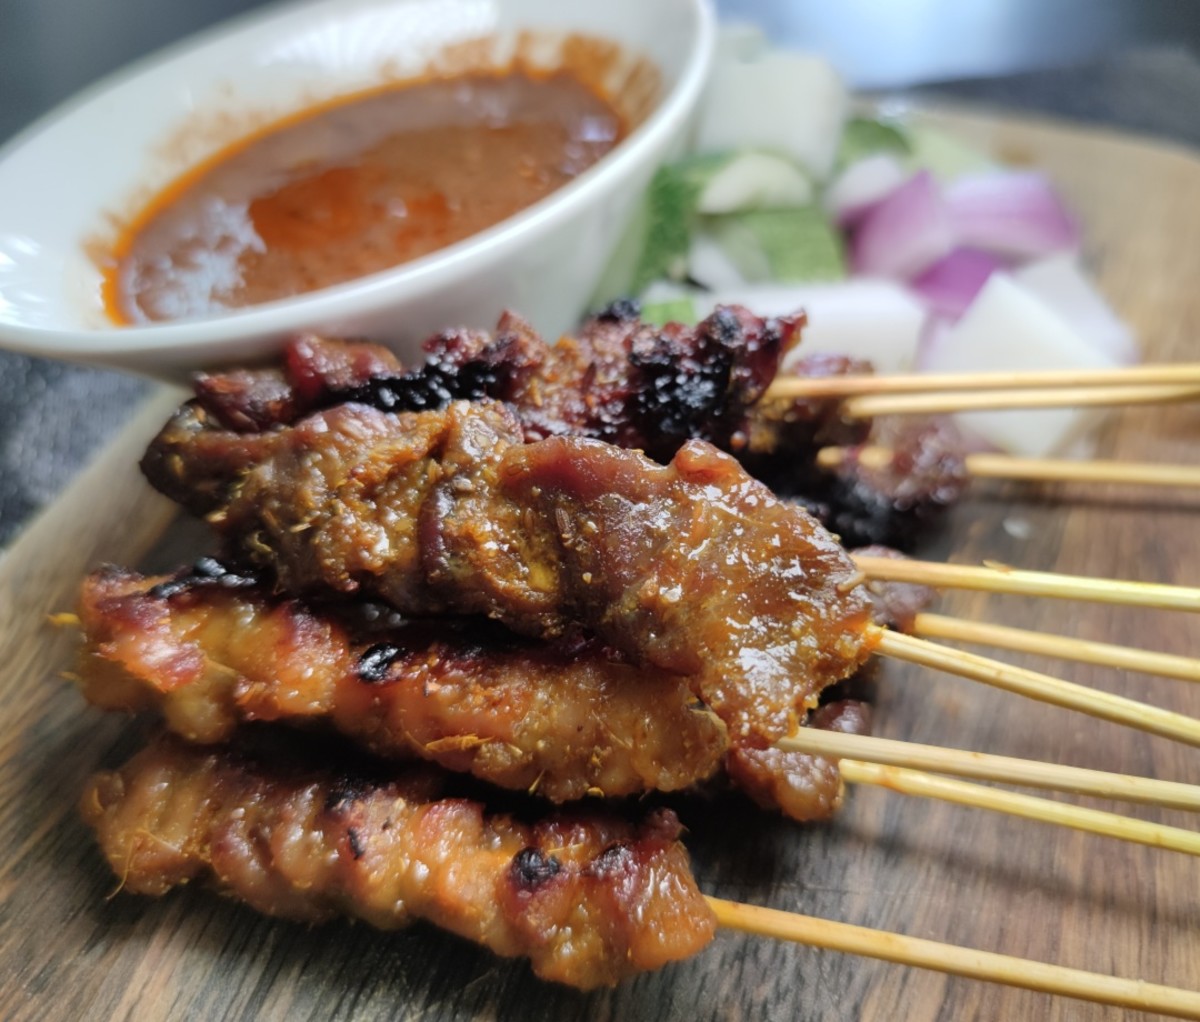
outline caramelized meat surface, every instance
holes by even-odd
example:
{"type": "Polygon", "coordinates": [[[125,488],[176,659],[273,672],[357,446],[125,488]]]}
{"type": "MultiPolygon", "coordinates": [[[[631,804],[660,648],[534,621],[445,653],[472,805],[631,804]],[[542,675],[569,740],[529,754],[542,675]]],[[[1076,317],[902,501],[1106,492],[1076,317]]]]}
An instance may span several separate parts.
{"type": "MultiPolygon", "coordinates": [[[[829,475],[816,464],[818,450],[830,446],[856,446],[866,441],[871,429],[870,421],[842,418],[838,400],[824,398],[763,399],[749,411],[748,448],[738,456],[750,472],[780,494],[804,498],[818,516],[829,514],[829,507],[821,501],[828,489],[829,475]]],[[[871,374],[872,367],[869,362],[845,356],[818,354],[796,360],[789,371],[795,376],[818,379],[836,376],[871,374]]]]}
{"type": "Polygon", "coordinates": [[[79,606],[86,642],[78,671],[86,699],[107,710],[160,710],[171,730],[192,741],[210,743],[229,739],[242,721],[327,722],[378,755],[423,758],[509,789],[532,790],[556,803],[589,795],[619,796],[687,787],[718,770],[726,750],[725,728],[694,701],[684,678],[617,662],[596,642],[537,644],[480,620],[406,621],[380,607],[353,603],[345,608],[310,608],[296,600],[274,597],[262,585],[234,586],[206,560],[201,571],[164,580],[110,568],[87,578],[79,606]]]}
{"type": "Polygon", "coordinates": [[[799,339],[803,316],[764,320],[739,307],[721,307],[694,328],[676,323],[660,327],[642,323],[634,306],[618,303],[585,324],[578,337],[564,337],[549,345],[520,317],[506,311],[492,335],[475,331],[448,331],[426,342],[427,363],[412,372],[378,373],[363,384],[329,387],[327,400],[364,402],[389,411],[409,411],[440,407],[454,399],[493,398],[507,403],[520,418],[527,441],[558,435],[586,436],[643,451],[659,461],[668,461],[687,439],[703,439],[729,451],[745,445],[748,409],[758,401],[776,374],[783,356],[799,339]]]}
{"type": "MultiPolygon", "coordinates": [[[[361,342],[350,343],[309,336],[291,342],[282,368],[200,376],[196,384],[198,408],[223,427],[243,434],[293,424],[306,415],[350,401],[392,412],[438,410],[455,400],[501,400],[514,415],[526,441],[561,435],[585,436],[644,451],[660,462],[668,461],[687,439],[702,439],[736,455],[749,472],[780,494],[795,500],[850,544],[884,543],[909,549],[918,544],[946,506],[958,501],[966,481],[961,441],[947,420],[888,419],[878,422],[845,419],[833,399],[763,399],[784,354],[798,339],[803,316],[764,321],[737,307],[722,308],[694,328],[675,324],[655,328],[641,322],[635,304],[619,302],[584,325],[579,334],[548,345],[518,316],[506,311],[494,332],[449,330],[426,341],[426,363],[407,372],[387,349],[361,342]],[[817,452],[828,445],[854,449],[868,440],[897,450],[896,462],[885,468],[862,465],[853,455],[833,474],[817,466],[817,452]]],[[[793,363],[790,372],[807,377],[871,373],[869,362],[819,353],[793,363]]]]}
{"type": "MultiPolygon", "coordinates": [[[[314,608],[246,584],[205,559],[188,574],[153,579],[110,567],[86,579],[79,609],[86,640],[78,671],[84,697],[100,708],[133,712],[155,708],[173,732],[193,742],[210,743],[231,739],[240,724],[251,721],[328,722],[378,756],[417,756],[506,788],[532,791],[557,803],[590,795],[622,795],[683,788],[710,777],[721,765],[757,802],[800,820],[825,819],[841,802],[836,764],[803,754],[729,747],[724,727],[690,695],[685,680],[616,663],[595,642],[545,645],[523,641],[478,621],[411,622],[371,605],[314,608]]],[[[864,729],[866,706],[842,702],[856,708],[857,719],[822,706],[808,715],[805,726],[864,729]]]]}
{"type": "Polygon", "coordinates": [[[804,315],[764,320],[739,307],[722,307],[694,328],[675,323],[660,327],[642,323],[633,304],[617,303],[585,324],[579,335],[548,344],[517,314],[504,312],[494,333],[458,329],[438,334],[425,343],[426,362],[407,372],[389,351],[374,345],[302,337],[290,344],[283,369],[201,377],[197,394],[204,408],[228,428],[245,432],[294,423],[300,416],[350,401],[392,412],[436,410],[455,400],[495,399],[507,404],[520,421],[526,441],[561,435],[587,436],[646,452],[659,461],[668,461],[687,439],[703,439],[730,451],[746,445],[749,409],[761,398],[788,350],[798,341],[804,315]]]}
{"type": "Polygon", "coordinates": [[[867,443],[892,449],[894,457],[882,467],[859,462],[852,448],[846,461],[835,470],[828,485],[828,512],[820,517],[849,546],[880,544],[910,551],[938,521],[945,510],[960,499],[968,482],[963,441],[951,419],[896,416],[874,420],[867,443]]]}
{"type": "Polygon", "coordinates": [[[531,826],[488,811],[479,802],[441,797],[440,782],[425,768],[386,780],[324,773],[222,747],[205,749],[162,738],[117,771],[96,774],[83,794],[80,808],[124,890],[156,896],[193,879],[204,879],[266,914],[316,922],[347,914],[381,928],[395,928],[419,917],[507,956],[527,956],[538,976],[586,989],[601,986],[697,953],[713,938],[716,920],[696,886],[674,815],[662,809],[633,825],[599,812],[557,814],[531,826]]]}
{"type": "Polygon", "coordinates": [[[219,427],[196,405],[185,406],[154,442],[142,465],[156,487],[210,520],[243,559],[274,572],[281,589],[291,593],[356,593],[385,600],[403,613],[483,613],[522,633],[549,639],[583,626],[639,664],[690,677],[694,691],[727,725],[736,741],[765,746],[792,730],[826,686],[854,672],[874,648],[869,601],[857,588],[857,571],[841,547],[811,517],[782,503],[729,456],[700,441],[688,441],[666,467],[638,453],[586,438],[560,437],[524,444],[520,425],[500,404],[457,402],[438,412],[390,414],[358,404],[339,405],[272,432],[242,435],[219,427]]]}
{"type": "MultiPolygon", "coordinates": [[[[841,807],[845,791],[835,761],[808,754],[775,748],[759,749],[743,747],[732,749],[726,759],[726,768],[731,779],[762,808],[775,809],[796,820],[809,821],[829,818],[841,807]]],[[[807,726],[852,734],[870,734],[870,707],[858,700],[842,700],[821,706],[811,714],[807,726]]]]}

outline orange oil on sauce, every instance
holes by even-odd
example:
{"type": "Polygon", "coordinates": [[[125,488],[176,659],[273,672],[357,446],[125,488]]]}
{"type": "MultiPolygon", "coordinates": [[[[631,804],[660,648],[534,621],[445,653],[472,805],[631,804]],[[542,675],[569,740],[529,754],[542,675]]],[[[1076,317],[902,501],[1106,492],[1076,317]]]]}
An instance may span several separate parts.
{"type": "Polygon", "coordinates": [[[610,150],[623,136],[622,120],[611,105],[567,72],[540,75],[513,71],[471,74],[386,88],[304,111],[222,151],[166,188],[129,226],[112,246],[103,295],[110,318],[122,324],[191,319],[301,294],[384,270],[443,248],[502,221],[563,186],[610,150]]]}

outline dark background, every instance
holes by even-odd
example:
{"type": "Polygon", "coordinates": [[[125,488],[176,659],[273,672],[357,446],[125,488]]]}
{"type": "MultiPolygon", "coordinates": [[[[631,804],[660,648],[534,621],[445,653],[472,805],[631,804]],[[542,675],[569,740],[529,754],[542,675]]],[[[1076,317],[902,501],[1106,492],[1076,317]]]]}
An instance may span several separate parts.
{"type": "MultiPolygon", "coordinates": [[[[782,44],[815,49],[827,55],[857,88],[894,89],[923,83],[1000,76],[1092,62],[1140,48],[1172,47],[1200,53],[1200,4],[1193,0],[716,0],[720,16],[757,22],[782,44]]],[[[183,36],[264,4],[261,0],[0,0],[0,141],[40,114],[112,69],[183,36]]],[[[1200,132],[1200,114],[1189,111],[1193,132],[1200,132]]],[[[1080,109],[1088,110],[1087,96],[1078,96],[1080,109]]]]}
{"type": "MultiPolygon", "coordinates": [[[[823,51],[857,88],[921,97],[971,101],[1099,123],[1200,147],[1200,0],[718,0],[721,16],[754,21],[767,28],[775,42],[823,51]]],[[[260,0],[0,0],[0,142],[103,74],[194,31],[260,5],[260,0]]],[[[117,374],[64,366],[0,352],[0,546],[7,542],[38,508],[48,502],[127,416],[148,385],[117,374]]],[[[64,168],[64,173],[86,173],[86,168],[64,168]]]]}

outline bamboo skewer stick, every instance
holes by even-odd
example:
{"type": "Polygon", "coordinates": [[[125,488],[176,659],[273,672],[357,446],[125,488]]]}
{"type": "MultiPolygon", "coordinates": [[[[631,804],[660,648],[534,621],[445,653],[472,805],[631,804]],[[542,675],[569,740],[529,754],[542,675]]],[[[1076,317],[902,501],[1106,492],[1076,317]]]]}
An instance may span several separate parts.
{"type": "Polygon", "coordinates": [[[1085,370],[986,371],[946,373],[869,374],[815,377],[781,375],[770,385],[767,398],[837,398],[869,394],[885,394],[934,393],[942,391],[1061,388],[1107,386],[1200,384],[1200,362],[1144,365],[1111,369],[1085,370]]]}
{"type": "Polygon", "coordinates": [[[1096,1003],[1123,1007],[1194,1020],[1200,1019],[1200,993],[1061,966],[798,914],[707,897],[720,925],[726,929],[828,949],[987,982],[991,982],[1096,1003]]]}
{"type": "Polygon", "coordinates": [[[1200,659],[1063,636],[1050,635],[1028,630],[928,613],[919,613],[914,619],[909,632],[920,637],[962,642],[1042,655],[1200,683],[1200,659]]]}
{"type": "Polygon", "coordinates": [[[1187,811],[1200,811],[1200,786],[1024,759],[802,727],[797,733],[777,742],[777,748],[827,757],[904,767],[1017,786],[1076,793],[1101,798],[1187,811]]]}
{"type": "Polygon", "coordinates": [[[939,414],[956,412],[1019,409],[1156,404],[1200,400],[1200,384],[1182,385],[1142,385],[1064,388],[1058,390],[1020,389],[981,391],[946,391],[924,394],[869,394],[844,399],[840,406],[841,414],[848,419],[872,418],[887,415],[918,414],[939,414]]]}
{"type": "Polygon", "coordinates": [[[1200,466],[1179,464],[1145,464],[1099,459],[1084,460],[1024,458],[993,453],[968,454],[965,460],[968,472],[974,477],[1047,481],[1094,482],[1176,487],[1200,487],[1200,466]]]}
{"type": "MultiPolygon", "coordinates": [[[[1177,464],[1147,464],[1095,459],[1085,460],[1039,458],[1026,458],[990,453],[972,453],[963,458],[966,471],[971,477],[1031,481],[1108,483],[1184,488],[1200,486],[1200,466],[1177,464]]],[[[868,468],[882,468],[889,465],[894,455],[889,448],[877,446],[865,446],[854,451],[854,460],[868,468]]],[[[846,448],[830,447],[818,451],[817,464],[826,469],[836,468],[847,460],[849,453],[846,448]]]]}
{"type": "Polygon", "coordinates": [[[1200,612],[1200,588],[1097,578],[1015,569],[993,562],[985,562],[983,566],[963,565],[869,556],[855,556],[854,561],[869,579],[904,582],[928,585],[937,588],[954,588],[1134,606],[1200,612]]]}
{"type": "Polygon", "coordinates": [[[936,669],[1024,696],[1182,742],[1200,748],[1200,720],[1130,699],[936,644],[920,638],[881,629],[876,650],[880,655],[936,669]]]}
{"type": "Polygon", "coordinates": [[[994,811],[1149,846],[1200,856],[1200,832],[1134,819],[1117,814],[948,778],[912,769],[844,759],[839,762],[841,777],[848,782],[878,786],[903,794],[940,800],[960,805],[994,811]]]}

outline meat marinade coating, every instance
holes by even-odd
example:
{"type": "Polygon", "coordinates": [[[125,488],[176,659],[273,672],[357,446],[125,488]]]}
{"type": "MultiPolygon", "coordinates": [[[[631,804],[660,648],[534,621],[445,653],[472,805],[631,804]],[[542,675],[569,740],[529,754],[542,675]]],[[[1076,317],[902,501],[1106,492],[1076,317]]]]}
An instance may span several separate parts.
{"type": "Polygon", "coordinates": [[[746,443],[749,411],[770,384],[784,355],[799,339],[804,314],[765,320],[737,306],[721,307],[695,327],[674,323],[656,327],[642,322],[633,303],[617,303],[587,322],[577,336],[547,343],[520,316],[506,310],[494,331],[448,330],[425,341],[426,362],[407,372],[389,351],[372,344],[340,342],[307,335],[289,344],[282,368],[200,376],[196,394],[206,409],[230,429],[252,431],[293,422],[304,414],[351,400],[389,411],[421,411],[443,407],[452,400],[499,399],[519,417],[526,441],[564,434],[584,435],[644,451],[658,460],[668,460],[686,439],[703,439],[733,451],[746,443]]]}
{"type": "Polygon", "coordinates": [[[595,642],[547,645],[519,638],[484,620],[411,622],[376,606],[312,609],[296,600],[274,597],[260,584],[240,585],[243,580],[205,559],[190,575],[150,578],[113,568],[94,573],[84,582],[79,609],[86,641],[78,670],[84,697],[101,708],[133,711],[158,708],[171,730],[192,741],[210,743],[229,739],[240,723],[253,720],[326,721],[379,756],[420,757],[512,790],[533,790],[556,803],[592,795],[619,796],[684,788],[708,777],[719,768],[727,746],[724,726],[695,701],[684,678],[616,662],[595,642]]]}
{"type": "MultiPolygon", "coordinates": [[[[725,728],[695,701],[684,679],[615,663],[596,642],[544,645],[516,638],[485,622],[399,622],[396,615],[368,605],[316,608],[268,593],[263,586],[203,559],[189,573],[150,578],[111,567],[93,574],[84,582],[79,611],[86,640],[78,671],[82,692],[91,703],[108,710],[159,710],[171,731],[197,743],[227,740],[247,721],[327,722],[377,755],[421,757],[509,789],[530,790],[557,803],[590,795],[626,795],[652,790],[675,790],[706,780],[723,762],[731,778],[759,804],[803,822],[827,818],[839,807],[843,791],[835,763],[808,754],[728,746],[725,728]]],[[[805,725],[862,733],[870,720],[865,704],[844,700],[813,710],[805,725]]]]}
{"type": "Polygon", "coordinates": [[[694,881],[675,815],[659,809],[634,825],[599,812],[560,813],[529,826],[464,799],[443,797],[438,777],[425,767],[384,781],[322,773],[224,748],[205,749],[167,738],[156,741],[118,771],[95,774],[84,793],[80,808],[124,890],[156,896],[193,879],[205,879],[266,914],[316,922],[347,914],[381,928],[395,928],[419,917],[504,955],[528,957],[537,976],[586,989],[604,985],[697,953],[713,938],[716,922],[694,881]]]}
{"type": "MultiPolygon", "coordinates": [[[[963,441],[948,419],[886,418],[872,422],[843,419],[838,399],[763,399],[784,352],[797,341],[803,316],[763,320],[738,307],[723,307],[696,327],[644,325],[631,303],[619,303],[585,323],[578,334],[547,345],[518,315],[504,312],[494,333],[451,329],[426,341],[427,362],[406,372],[390,351],[376,345],[303,335],[288,346],[281,369],[234,370],[196,378],[199,406],[231,430],[247,433],[293,423],[306,414],[349,400],[390,411],[439,409],[454,399],[498,398],[518,417],[527,441],[566,434],[588,436],[644,451],[659,461],[669,460],[687,438],[704,439],[736,455],[747,469],[779,494],[793,498],[851,545],[884,542],[909,549],[935,527],[944,509],[958,500],[966,483],[963,441]],[[835,472],[822,469],[815,459],[824,446],[854,448],[866,441],[895,449],[898,458],[886,468],[867,467],[851,455],[835,472]]],[[[798,360],[790,371],[802,377],[871,373],[870,363],[842,356],[815,353],[798,360]]]]}
{"type": "Polygon", "coordinates": [[[969,482],[964,438],[950,417],[891,416],[874,420],[867,443],[893,450],[893,459],[882,467],[868,466],[859,461],[857,449],[848,450],[846,460],[830,475],[826,495],[830,510],[820,518],[850,546],[884,544],[893,548],[912,549],[941,519],[947,509],[959,501],[969,482]]]}
{"type": "Polygon", "coordinates": [[[616,303],[584,324],[578,336],[547,343],[516,313],[504,311],[494,332],[460,329],[444,331],[424,342],[425,363],[408,371],[386,348],[363,342],[343,342],[310,335],[297,338],[288,346],[281,369],[235,371],[197,377],[197,396],[206,409],[231,429],[248,432],[291,423],[303,415],[347,401],[368,404],[386,411],[419,411],[442,407],[453,400],[490,398],[503,401],[518,413],[529,441],[567,433],[592,436],[668,459],[686,438],[704,439],[726,448],[744,444],[748,412],[776,375],[781,359],[799,339],[803,315],[764,320],[737,306],[722,307],[694,327],[677,323],[655,326],[641,322],[633,303],[616,303]]]}
{"type": "Polygon", "coordinates": [[[686,442],[669,465],[660,466],[639,453],[587,438],[560,437],[524,444],[519,424],[500,404],[458,401],[438,412],[391,414],[357,404],[339,405],[268,433],[240,434],[221,429],[196,405],[187,406],[154,441],[142,465],[156,487],[209,519],[243,558],[274,571],[281,589],[291,593],[355,593],[383,599],[406,614],[482,613],[524,634],[550,638],[582,625],[639,664],[689,676],[695,693],[725,722],[736,741],[765,746],[792,730],[826,686],[853,673],[873,649],[869,600],[855,589],[859,574],[843,549],[808,514],[781,503],[731,457],[700,441],[686,442]]]}
{"type": "MultiPolygon", "coordinates": [[[[549,346],[519,317],[505,312],[493,336],[455,331],[433,338],[426,346],[428,361],[417,374],[442,373],[460,387],[453,397],[494,397],[516,410],[528,441],[566,434],[589,437],[643,451],[656,460],[667,462],[688,439],[702,439],[728,451],[745,446],[749,411],[766,391],[787,351],[799,341],[804,315],[764,319],[739,306],[721,306],[694,327],[674,322],[659,326],[642,323],[634,303],[616,303],[585,323],[577,337],[564,337],[549,346]],[[473,393],[460,392],[483,373],[491,378],[473,393]]],[[[373,381],[370,388],[334,393],[342,399],[378,398],[392,387],[386,379],[373,381]]]]}
{"type": "Polygon", "coordinates": [[[857,589],[858,573],[848,555],[815,520],[779,502],[766,487],[750,478],[732,457],[696,440],[685,444],[666,469],[643,463],[621,450],[583,438],[555,438],[514,450],[502,467],[503,488],[525,501],[537,503],[560,530],[559,590],[571,590],[571,607],[593,607],[591,625],[604,634],[628,634],[651,661],[699,678],[699,695],[728,725],[738,744],[765,745],[791,731],[827,685],[853,674],[873,649],[869,602],[857,589]]]}
{"type": "MultiPolygon", "coordinates": [[[[726,771],[736,786],[764,809],[777,810],[797,821],[814,821],[830,818],[840,809],[844,798],[844,787],[836,761],[809,754],[772,748],[733,747],[725,759],[726,771]]],[[[828,703],[813,711],[805,726],[851,734],[870,734],[870,705],[859,700],[846,699],[828,703]]]]}

